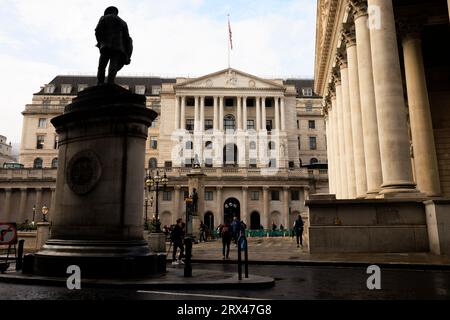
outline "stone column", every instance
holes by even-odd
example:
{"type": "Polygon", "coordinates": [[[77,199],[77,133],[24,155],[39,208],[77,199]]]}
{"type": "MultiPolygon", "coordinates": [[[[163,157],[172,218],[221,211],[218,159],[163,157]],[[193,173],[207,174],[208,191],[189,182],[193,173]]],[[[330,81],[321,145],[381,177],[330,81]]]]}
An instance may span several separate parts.
{"type": "Polygon", "coordinates": [[[269,213],[269,205],[270,207],[269,200],[269,187],[265,186],[263,188],[263,217],[262,221],[264,221],[263,226],[264,224],[265,229],[270,229],[271,225],[271,223],[269,213]]]}
{"type": "Polygon", "coordinates": [[[19,212],[18,219],[17,223],[23,223],[28,217],[26,210],[27,202],[28,191],[26,188],[22,188],[21,190],[20,188],[20,195],[19,212]]]}
{"type": "Polygon", "coordinates": [[[353,151],[353,141],[352,118],[351,110],[350,105],[350,98],[347,57],[345,53],[342,54],[339,59],[340,65],[341,78],[342,86],[342,101],[343,123],[345,149],[346,163],[346,167],[347,175],[345,176],[347,181],[348,193],[347,195],[348,199],[356,199],[356,186],[355,165],[353,151]]]}
{"type": "Polygon", "coordinates": [[[199,102],[199,98],[197,95],[195,98],[194,115],[194,132],[199,132],[200,130],[200,120],[199,107],[200,109],[199,102]]]}
{"type": "Polygon", "coordinates": [[[174,224],[176,221],[176,219],[183,217],[181,214],[184,210],[186,208],[184,208],[180,210],[181,205],[180,204],[184,205],[185,204],[184,199],[180,200],[180,196],[181,186],[177,185],[175,186],[174,187],[174,211],[174,215],[172,215],[172,219],[171,223],[174,224]],[[179,216],[174,216],[177,215],[179,216]]]}
{"type": "Polygon", "coordinates": [[[237,130],[242,130],[242,97],[238,96],[237,99],[237,118],[236,116],[237,124],[237,130]]]}
{"type": "Polygon", "coordinates": [[[181,116],[180,114],[181,121],[180,125],[181,129],[186,130],[186,97],[184,96],[182,96],[181,101],[181,116]]]}
{"type": "Polygon", "coordinates": [[[363,0],[352,1],[356,12],[354,16],[356,37],[358,65],[359,80],[361,104],[362,121],[366,170],[367,184],[368,192],[367,197],[375,197],[380,190],[382,183],[382,175],[377,115],[373,77],[372,60],[370,37],[368,26],[367,2],[363,0]]]}
{"type": "Polygon", "coordinates": [[[247,131],[248,111],[247,108],[247,98],[249,97],[243,97],[243,130],[246,131],[247,131]]]}
{"type": "Polygon", "coordinates": [[[441,195],[439,172],[437,160],[432,121],[423,60],[420,33],[408,33],[403,40],[403,46],[405,69],[410,121],[413,145],[417,186],[420,191],[431,197],[436,197],[441,195]]]}
{"type": "MultiPolygon", "coordinates": [[[[42,199],[42,195],[43,191],[42,188],[36,188],[35,190],[36,198],[35,203],[37,210],[37,212],[39,213],[39,217],[41,214],[41,210],[43,206],[42,199]]],[[[39,221],[42,219],[36,219],[39,221]]]]}
{"type": "Polygon", "coordinates": [[[175,96],[175,130],[176,130],[180,129],[180,115],[181,111],[180,102],[180,98],[179,96],[175,96]]]}
{"type": "Polygon", "coordinates": [[[286,131],[286,111],[285,104],[285,100],[282,96],[280,103],[281,107],[281,129],[282,131],[286,131]]]}
{"type": "Polygon", "coordinates": [[[334,93],[331,97],[332,110],[331,111],[331,136],[333,148],[333,156],[332,154],[333,162],[333,167],[334,183],[335,193],[337,198],[341,198],[342,190],[341,175],[340,164],[339,166],[340,160],[339,138],[338,127],[338,118],[336,100],[336,94],[334,93]]]}
{"type": "Polygon", "coordinates": [[[218,97],[214,97],[214,120],[213,125],[214,131],[217,131],[219,128],[218,109],[218,97]]]}
{"type": "Polygon", "coordinates": [[[290,187],[284,187],[283,190],[283,210],[281,222],[285,228],[288,227],[289,221],[289,217],[290,197],[289,198],[290,191],[290,187]]]}
{"type": "Polygon", "coordinates": [[[249,227],[249,221],[248,202],[248,186],[243,186],[242,189],[242,206],[241,210],[242,210],[241,220],[244,221],[249,227]]]}
{"type": "Polygon", "coordinates": [[[217,200],[216,205],[217,209],[216,224],[219,225],[224,223],[224,216],[223,209],[224,205],[223,200],[223,187],[221,186],[217,186],[216,188],[217,196],[217,200]]]}
{"type": "Polygon", "coordinates": [[[281,129],[280,120],[280,105],[279,100],[280,100],[277,96],[275,99],[275,128],[276,130],[280,130],[281,129]]]}
{"type": "Polygon", "coordinates": [[[326,132],[327,158],[328,156],[328,167],[329,193],[331,194],[335,194],[335,190],[333,178],[331,172],[333,172],[332,156],[331,131],[331,123],[330,118],[331,110],[327,109],[327,112],[324,118],[325,122],[326,132]]]}
{"type": "Polygon", "coordinates": [[[398,50],[394,14],[392,0],[368,0],[368,6],[377,6],[381,19],[380,28],[370,28],[371,49],[377,113],[383,181],[381,195],[385,198],[390,193],[394,196],[407,196],[403,193],[412,192],[417,193],[413,179],[410,151],[410,146],[402,81],[398,50]]]}
{"type": "Polygon", "coordinates": [[[219,97],[219,129],[220,131],[224,131],[224,97],[219,97]]]}
{"type": "Polygon", "coordinates": [[[262,100],[262,109],[261,113],[262,117],[261,123],[262,127],[262,130],[266,130],[267,127],[266,126],[267,119],[266,112],[267,112],[266,107],[266,97],[263,97],[262,100]]]}
{"type": "Polygon", "coordinates": [[[203,96],[201,97],[200,98],[200,132],[204,132],[205,126],[205,97],[203,96]]]}
{"type": "Polygon", "coordinates": [[[356,36],[354,26],[344,33],[346,42],[348,65],[348,77],[350,93],[351,121],[353,144],[353,155],[355,170],[356,196],[358,198],[365,198],[367,190],[366,168],[364,147],[362,121],[361,106],[359,82],[358,61],[357,57],[356,36]]]}
{"type": "Polygon", "coordinates": [[[6,188],[5,191],[5,208],[4,206],[5,214],[5,218],[6,222],[13,222],[9,220],[12,219],[11,205],[12,189],[10,188],[6,188]]]}
{"type": "Polygon", "coordinates": [[[261,129],[261,99],[260,97],[256,97],[256,130],[258,133],[261,129]]]}
{"type": "Polygon", "coordinates": [[[341,170],[340,171],[340,181],[337,186],[340,190],[339,194],[341,199],[347,199],[348,197],[347,175],[346,156],[345,140],[344,131],[344,115],[342,101],[342,86],[340,78],[335,78],[336,98],[336,105],[337,127],[337,133],[339,149],[339,160],[338,158],[339,165],[337,169],[341,170]]]}
{"type": "Polygon", "coordinates": [[[48,220],[51,221],[51,217],[56,206],[56,188],[51,188],[51,199],[50,208],[48,216],[48,220]]]}

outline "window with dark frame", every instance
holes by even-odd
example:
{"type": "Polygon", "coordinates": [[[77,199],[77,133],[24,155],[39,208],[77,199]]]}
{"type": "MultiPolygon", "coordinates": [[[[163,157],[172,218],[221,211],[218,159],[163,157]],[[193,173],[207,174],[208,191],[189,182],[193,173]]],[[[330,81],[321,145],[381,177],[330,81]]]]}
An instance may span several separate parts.
{"type": "Polygon", "coordinates": [[[300,199],[300,194],[298,190],[292,190],[291,193],[291,201],[299,201],[300,199]]]}
{"type": "Polygon", "coordinates": [[[187,119],[186,122],[186,130],[190,132],[193,132],[195,127],[195,120],[193,119],[187,119]]]}
{"type": "Polygon", "coordinates": [[[205,191],[205,201],[213,201],[214,199],[213,191],[205,191]]]}
{"type": "Polygon", "coordinates": [[[309,119],[308,124],[309,129],[316,129],[316,121],[314,120],[310,120],[309,119]]]}
{"type": "Polygon", "coordinates": [[[260,197],[260,192],[258,191],[252,191],[251,194],[251,200],[254,201],[259,201],[260,197]]]}
{"type": "Polygon", "coordinates": [[[44,149],[45,140],[45,136],[43,135],[38,135],[37,138],[36,148],[39,149],[44,149]]]}
{"type": "Polygon", "coordinates": [[[280,192],[278,191],[271,191],[271,200],[274,201],[280,201],[280,192]]]}
{"type": "Polygon", "coordinates": [[[170,191],[163,191],[163,201],[172,201],[172,192],[170,191]]]}
{"type": "Polygon", "coordinates": [[[317,150],[317,141],[316,137],[309,137],[310,150],[317,150]]]}

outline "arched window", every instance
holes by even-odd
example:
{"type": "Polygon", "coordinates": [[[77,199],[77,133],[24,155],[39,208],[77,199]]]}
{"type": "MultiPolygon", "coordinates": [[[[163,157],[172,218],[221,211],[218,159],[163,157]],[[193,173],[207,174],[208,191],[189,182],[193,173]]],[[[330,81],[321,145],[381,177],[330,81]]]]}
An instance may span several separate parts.
{"type": "Polygon", "coordinates": [[[274,141],[270,141],[268,146],[269,148],[269,150],[275,150],[276,146],[276,143],[274,141]]]}
{"type": "Polygon", "coordinates": [[[193,142],[191,141],[187,141],[185,145],[185,149],[188,150],[193,150],[193,142]]]}
{"type": "Polygon", "coordinates": [[[58,158],[56,158],[52,160],[51,167],[54,169],[58,168],[59,162],[58,158]]]}
{"type": "Polygon", "coordinates": [[[251,141],[249,146],[250,150],[255,150],[257,149],[257,145],[255,141],[251,141]]]}
{"type": "Polygon", "coordinates": [[[157,159],[155,158],[151,158],[149,161],[149,169],[153,169],[157,168],[157,159]]]}
{"type": "Polygon", "coordinates": [[[318,160],[317,158],[313,158],[310,160],[310,164],[312,165],[320,162],[318,160]]]}
{"type": "Polygon", "coordinates": [[[42,169],[43,167],[43,160],[40,158],[38,158],[34,160],[33,168],[36,169],[42,169]]]}
{"type": "Polygon", "coordinates": [[[205,149],[208,150],[212,150],[213,148],[213,142],[209,141],[205,143],[205,149]]]}
{"type": "Polygon", "coordinates": [[[227,115],[224,119],[224,127],[225,131],[228,130],[235,130],[236,127],[235,118],[233,115],[227,115]]]}

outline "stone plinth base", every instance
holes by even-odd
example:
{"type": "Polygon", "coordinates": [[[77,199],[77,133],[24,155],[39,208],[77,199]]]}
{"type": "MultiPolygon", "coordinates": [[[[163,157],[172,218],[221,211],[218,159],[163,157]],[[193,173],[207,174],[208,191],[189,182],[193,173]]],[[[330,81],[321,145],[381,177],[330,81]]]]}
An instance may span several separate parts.
{"type": "Polygon", "coordinates": [[[49,237],[50,229],[50,223],[46,222],[40,222],[42,223],[37,223],[37,232],[36,245],[36,249],[39,250],[44,246],[49,237]]]}
{"type": "Polygon", "coordinates": [[[384,253],[407,252],[429,252],[429,246],[425,208],[421,200],[391,200],[366,199],[364,200],[313,200],[307,201],[310,216],[309,241],[311,253],[384,253]]]}
{"type": "Polygon", "coordinates": [[[33,274],[41,276],[63,277],[67,277],[67,267],[74,265],[80,267],[82,278],[136,278],[165,272],[166,256],[153,253],[149,253],[147,241],[125,241],[121,242],[95,241],[50,240],[33,258],[33,274]]]}
{"type": "Polygon", "coordinates": [[[450,232],[449,234],[450,226],[450,199],[445,200],[431,200],[425,202],[426,210],[426,216],[428,228],[428,236],[430,240],[430,250],[433,254],[442,255],[450,255],[450,232]]]}
{"type": "Polygon", "coordinates": [[[151,252],[162,253],[166,254],[166,235],[163,233],[151,233],[147,235],[147,241],[151,252]]]}

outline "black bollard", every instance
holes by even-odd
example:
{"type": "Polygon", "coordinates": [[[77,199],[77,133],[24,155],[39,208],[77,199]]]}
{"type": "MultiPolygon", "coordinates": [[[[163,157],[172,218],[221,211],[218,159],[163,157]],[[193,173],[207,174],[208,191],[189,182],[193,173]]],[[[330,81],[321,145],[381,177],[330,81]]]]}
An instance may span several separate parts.
{"type": "Polygon", "coordinates": [[[191,262],[192,254],[192,238],[188,237],[186,237],[184,241],[185,243],[185,262],[184,273],[184,277],[192,277],[192,260],[191,262]]]}
{"type": "Polygon", "coordinates": [[[248,242],[246,237],[245,239],[245,278],[248,279],[249,277],[249,269],[248,252],[248,242]]]}
{"type": "Polygon", "coordinates": [[[24,244],[25,240],[19,240],[18,246],[18,250],[16,264],[16,271],[18,271],[22,270],[23,266],[23,260],[24,244]]]}
{"type": "Polygon", "coordinates": [[[242,246],[244,238],[242,237],[240,237],[238,241],[238,279],[241,280],[242,280],[242,246]]]}

